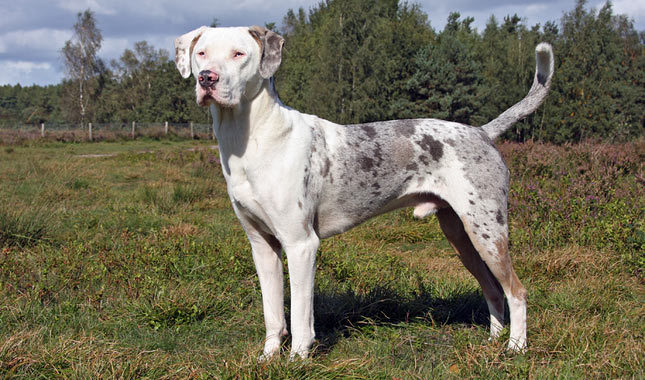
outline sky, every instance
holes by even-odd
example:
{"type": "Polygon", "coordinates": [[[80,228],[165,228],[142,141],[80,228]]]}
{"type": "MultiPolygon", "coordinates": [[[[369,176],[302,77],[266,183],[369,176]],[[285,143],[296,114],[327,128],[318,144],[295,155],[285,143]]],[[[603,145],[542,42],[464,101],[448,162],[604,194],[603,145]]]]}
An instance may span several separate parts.
{"type": "MultiPolygon", "coordinates": [[[[178,36],[202,25],[210,25],[215,18],[221,26],[261,25],[274,21],[279,27],[287,10],[301,7],[308,10],[322,0],[194,0],[188,1],[148,0],[0,0],[0,84],[45,85],[60,83],[65,74],[59,51],[72,36],[72,27],[76,20],[77,13],[89,8],[93,11],[104,40],[98,55],[108,63],[113,59],[118,59],[126,48],[132,48],[135,42],[145,40],[157,48],[163,48],[173,52],[173,40],[178,36]]],[[[475,20],[473,25],[481,32],[490,16],[495,15],[499,21],[506,15],[518,14],[528,26],[553,21],[558,23],[563,14],[573,9],[576,0],[413,0],[409,3],[417,3],[428,16],[431,26],[436,30],[443,29],[449,12],[458,11],[464,17],[472,16],[475,20]]],[[[645,0],[613,0],[614,14],[626,14],[633,19],[637,31],[645,30],[645,0]]],[[[588,5],[597,9],[603,4],[604,0],[589,0],[588,5]]]]}

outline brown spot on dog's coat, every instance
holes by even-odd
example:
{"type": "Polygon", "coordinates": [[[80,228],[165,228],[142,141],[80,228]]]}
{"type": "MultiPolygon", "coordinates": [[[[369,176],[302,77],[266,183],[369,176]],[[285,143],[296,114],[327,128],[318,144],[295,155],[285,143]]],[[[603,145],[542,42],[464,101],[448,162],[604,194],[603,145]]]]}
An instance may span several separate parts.
{"type": "Polygon", "coordinates": [[[367,172],[371,170],[374,166],[374,161],[371,157],[362,156],[358,159],[358,163],[359,163],[362,170],[367,172]]]}
{"type": "Polygon", "coordinates": [[[503,271],[503,276],[500,280],[500,282],[504,288],[510,287],[511,294],[517,299],[525,301],[528,293],[519,280],[512,267],[511,259],[508,253],[508,239],[505,237],[500,237],[495,243],[497,250],[497,255],[500,262],[499,266],[503,271]]]}
{"type": "Polygon", "coordinates": [[[397,134],[406,138],[409,138],[416,133],[416,123],[413,122],[413,120],[402,120],[396,125],[395,130],[397,134]]]}
{"type": "Polygon", "coordinates": [[[362,129],[369,138],[374,138],[376,135],[377,134],[374,128],[375,127],[373,127],[369,125],[362,125],[361,127],[362,129]]]}
{"type": "Polygon", "coordinates": [[[443,155],[443,144],[435,139],[429,135],[424,135],[418,144],[424,151],[429,152],[431,156],[434,161],[439,161],[443,155]]]}
{"type": "Polygon", "coordinates": [[[396,138],[393,143],[389,150],[391,153],[391,158],[394,166],[398,168],[402,168],[409,164],[412,160],[414,155],[414,148],[411,142],[408,140],[400,138],[396,138]]]}
{"type": "Polygon", "coordinates": [[[325,160],[325,161],[322,168],[321,169],[321,173],[322,177],[327,177],[328,174],[330,169],[331,163],[328,157],[325,160]]]}
{"type": "Polygon", "coordinates": [[[498,223],[499,224],[503,226],[505,223],[503,215],[501,211],[502,210],[497,210],[496,216],[496,220],[498,223]]]}

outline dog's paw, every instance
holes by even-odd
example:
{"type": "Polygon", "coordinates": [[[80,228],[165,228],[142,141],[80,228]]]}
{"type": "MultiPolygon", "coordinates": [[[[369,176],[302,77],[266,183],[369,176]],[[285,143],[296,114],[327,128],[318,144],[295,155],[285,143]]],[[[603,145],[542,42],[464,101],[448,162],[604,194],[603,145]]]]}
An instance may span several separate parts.
{"type": "Polygon", "coordinates": [[[292,362],[300,360],[305,361],[303,360],[308,360],[309,356],[309,351],[307,350],[298,350],[296,351],[292,350],[289,357],[289,361],[292,362]]]}
{"type": "Polygon", "coordinates": [[[527,345],[525,340],[510,339],[507,347],[509,351],[515,353],[522,354],[526,353],[527,349],[527,345]]]}
{"type": "Polygon", "coordinates": [[[263,351],[263,353],[258,356],[258,363],[265,363],[269,361],[278,356],[280,351],[279,346],[277,350],[269,351],[263,351]]]}
{"type": "Polygon", "coordinates": [[[264,362],[268,361],[279,353],[281,348],[281,338],[273,338],[267,340],[264,347],[263,352],[258,358],[258,362],[264,362]]]}
{"type": "Polygon", "coordinates": [[[264,363],[269,362],[272,358],[276,356],[276,353],[274,352],[272,353],[263,353],[259,355],[257,359],[258,363],[264,363]]]}

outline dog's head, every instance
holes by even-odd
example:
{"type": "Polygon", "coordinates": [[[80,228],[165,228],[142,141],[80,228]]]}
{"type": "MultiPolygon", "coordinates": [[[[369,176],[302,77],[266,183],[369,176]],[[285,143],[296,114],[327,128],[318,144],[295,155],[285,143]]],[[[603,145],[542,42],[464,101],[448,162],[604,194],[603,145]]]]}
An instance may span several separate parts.
{"type": "Polygon", "coordinates": [[[196,80],[196,88],[197,104],[204,106],[214,103],[224,107],[234,107],[244,99],[252,99],[259,91],[264,80],[272,77],[280,65],[282,48],[284,40],[280,35],[261,27],[212,28],[203,26],[183,35],[175,40],[176,55],[175,60],[178,69],[184,78],[189,78],[191,71],[196,80]]]}

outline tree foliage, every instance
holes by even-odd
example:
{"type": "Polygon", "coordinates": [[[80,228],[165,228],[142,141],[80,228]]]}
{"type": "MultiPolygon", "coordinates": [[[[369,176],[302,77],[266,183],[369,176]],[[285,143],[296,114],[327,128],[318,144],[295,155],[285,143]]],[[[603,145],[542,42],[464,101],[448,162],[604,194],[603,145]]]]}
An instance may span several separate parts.
{"type": "Polygon", "coordinates": [[[405,92],[404,86],[411,69],[410,57],[430,40],[432,31],[427,24],[426,17],[417,6],[402,5],[395,0],[328,0],[310,11],[308,15],[301,8],[297,13],[290,10],[283,22],[282,31],[286,39],[283,64],[277,75],[278,88],[285,101],[295,108],[341,123],[354,123],[392,118],[396,115],[390,100],[398,98],[405,92]]]}
{"type": "MultiPolygon", "coordinates": [[[[560,53],[560,62],[557,79],[554,84],[554,94],[549,103],[549,112],[546,116],[547,133],[553,136],[556,142],[579,141],[590,137],[605,138],[615,138],[642,134],[645,111],[643,104],[645,93],[643,85],[643,44],[637,41],[631,22],[624,16],[615,16],[612,12],[611,3],[606,3],[598,12],[585,8],[586,0],[578,0],[574,9],[562,16],[562,33],[556,44],[560,53]]],[[[548,136],[539,136],[544,140],[548,136]]]]}
{"type": "MultiPolygon", "coordinates": [[[[418,5],[391,0],[325,0],[309,10],[289,10],[279,26],[271,22],[266,26],[283,34],[286,40],[282,66],[276,75],[277,86],[284,104],[341,123],[356,123],[399,118],[439,118],[475,125],[483,125],[526,95],[534,76],[534,47],[541,41],[551,42],[556,55],[556,70],[551,93],[540,109],[505,133],[502,138],[517,141],[579,142],[586,139],[625,140],[642,136],[645,123],[645,33],[636,31],[628,15],[615,15],[609,2],[597,10],[589,7],[586,0],[577,0],[574,7],[558,21],[528,27],[521,15],[508,15],[499,21],[491,15],[483,31],[473,29],[473,18],[463,18],[457,13],[451,13],[443,30],[435,31],[418,5]]],[[[78,14],[74,38],[66,43],[62,53],[69,56],[68,75],[62,85],[43,87],[0,86],[0,123],[79,122],[127,122],[132,121],[209,122],[208,111],[195,105],[193,79],[185,80],[179,76],[167,51],[154,48],[145,41],[138,42],[107,66],[96,56],[101,40],[92,12],[78,14]]]]}
{"type": "Polygon", "coordinates": [[[19,85],[11,86],[10,85],[0,86],[0,126],[7,126],[21,123],[26,124],[37,124],[47,122],[60,122],[62,119],[60,113],[59,102],[61,86],[35,86],[23,87],[19,85]]]}
{"type": "Polygon", "coordinates": [[[433,42],[420,49],[413,57],[412,74],[406,82],[405,87],[407,94],[397,100],[398,117],[405,118],[430,117],[470,124],[475,122],[475,111],[482,107],[479,93],[481,85],[480,63],[476,60],[473,48],[478,38],[477,34],[469,27],[473,20],[471,17],[460,21],[460,13],[452,13],[449,17],[445,30],[437,35],[433,42]]]}

